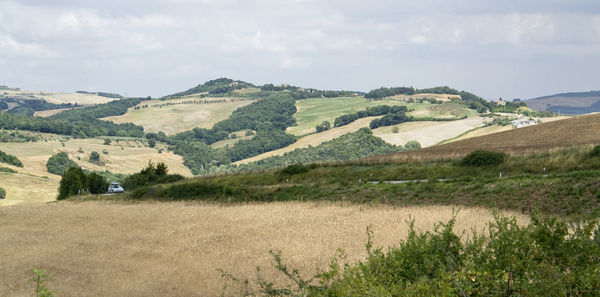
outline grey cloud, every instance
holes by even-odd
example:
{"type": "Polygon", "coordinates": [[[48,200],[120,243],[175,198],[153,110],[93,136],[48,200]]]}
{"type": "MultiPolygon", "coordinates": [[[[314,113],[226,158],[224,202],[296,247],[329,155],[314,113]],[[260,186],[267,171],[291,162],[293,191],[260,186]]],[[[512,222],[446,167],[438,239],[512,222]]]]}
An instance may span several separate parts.
{"type": "Polygon", "coordinates": [[[531,97],[551,92],[598,88],[592,78],[600,60],[600,6],[594,1],[573,0],[491,1],[460,0],[396,1],[328,1],[306,0],[285,1],[263,0],[251,1],[217,0],[103,1],[75,1],[59,0],[50,5],[45,1],[6,1],[0,4],[0,64],[6,71],[0,72],[0,83],[35,89],[62,90],[70,91],[82,88],[127,92],[131,95],[158,96],[188,88],[200,82],[220,76],[227,76],[257,83],[286,82],[310,87],[367,90],[384,85],[410,85],[421,87],[447,84],[489,97],[531,97]],[[567,72],[572,75],[549,75],[548,71],[567,72]]]}

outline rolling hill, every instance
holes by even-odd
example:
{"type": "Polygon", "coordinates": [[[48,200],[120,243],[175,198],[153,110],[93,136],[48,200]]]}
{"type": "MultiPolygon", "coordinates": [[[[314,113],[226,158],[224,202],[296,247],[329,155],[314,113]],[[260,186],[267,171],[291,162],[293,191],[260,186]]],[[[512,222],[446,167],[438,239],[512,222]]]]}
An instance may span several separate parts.
{"type": "Polygon", "coordinates": [[[528,107],[538,111],[549,110],[556,113],[563,114],[582,114],[600,112],[600,91],[590,91],[588,92],[577,92],[563,93],[531,99],[525,101],[528,107]]]}
{"type": "Polygon", "coordinates": [[[548,151],[553,149],[587,145],[595,145],[600,144],[600,114],[592,114],[544,123],[538,125],[504,131],[430,147],[416,151],[372,158],[388,161],[414,159],[428,159],[437,160],[441,158],[458,158],[478,149],[501,151],[514,154],[527,154],[542,151],[548,151]]]}

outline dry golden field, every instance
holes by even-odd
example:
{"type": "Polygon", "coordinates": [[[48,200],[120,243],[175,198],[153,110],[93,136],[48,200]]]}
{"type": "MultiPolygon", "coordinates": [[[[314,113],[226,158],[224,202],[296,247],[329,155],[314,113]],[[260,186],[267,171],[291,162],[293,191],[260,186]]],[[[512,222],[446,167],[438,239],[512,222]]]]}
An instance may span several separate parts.
{"type": "Polygon", "coordinates": [[[7,198],[0,202],[0,206],[9,204],[48,201],[55,200],[57,193],[58,183],[60,176],[48,173],[46,169],[46,162],[54,154],[60,152],[66,152],[72,160],[85,169],[96,171],[106,171],[129,174],[138,172],[147,165],[149,161],[166,163],[171,173],[177,173],[187,176],[192,176],[190,170],[183,165],[183,158],[168,151],[161,144],[154,148],[149,148],[142,140],[121,139],[117,142],[114,138],[110,145],[104,145],[104,139],[70,139],[57,135],[36,133],[47,140],[40,140],[36,142],[20,143],[0,143],[0,151],[17,156],[25,164],[23,168],[0,164],[15,170],[20,174],[0,174],[0,184],[7,192],[7,198]],[[89,154],[93,151],[98,152],[104,165],[97,164],[89,162],[89,154]],[[65,145],[60,144],[62,139],[65,145]],[[162,153],[157,152],[162,148],[162,153]],[[104,149],[108,154],[103,153],[104,149]]]}
{"type": "Polygon", "coordinates": [[[191,104],[181,104],[195,100],[214,102],[221,100],[229,100],[232,98],[205,98],[185,97],[182,99],[177,99],[165,101],[157,100],[144,101],[137,106],[149,105],[149,107],[140,109],[130,108],[126,114],[118,116],[103,118],[103,120],[108,120],[118,123],[133,123],[144,127],[145,132],[157,132],[162,131],[168,134],[173,134],[192,129],[196,127],[210,129],[216,123],[229,117],[233,111],[240,107],[247,105],[253,102],[252,100],[239,101],[223,103],[191,104]]]}
{"type": "Polygon", "coordinates": [[[366,159],[376,162],[383,161],[388,162],[393,161],[422,160],[446,158],[458,158],[465,155],[474,150],[483,149],[501,151],[511,154],[527,154],[559,148],[588,145],[600,145],[600,114],[590,114],[560,120],[550,121],[537,125],[466,139],[426,148],[416,151],[369,158],[366,159]]]}
{"type": "Polygon", "coordinates": [[[105,103],[115,100],[115,98],[109,98],[100,96],[93,94],[69,93],[56,92],[38,91],[32,91],[22,90],[18,91],[10,90],[2,90],[1,94],[2,93],[7,93],[8,96],[18,96],[23,97],[27,99],[37,99],[41,100],[43,99],[49,102],[57,104],[66,103],[77,103],[80,105],[92,105],[96,104],[105,103]]]}
{"type": "Polygon", "coordinates": [[[69,110],[72,108],[64,108],[60,109],[54,109],[50,110],[38,111],[34,112],[34,116],[39,117],[48,117],[52,116],[67,110],[69,110]]]}
{"type": "MultiPolygon", "coordinates": [[[[261,265],[263,276],[284,285],[282,277],[270,267],[271,259],[268,250],[281,250],[285,262],[299,269],[304,276],[310,276],[320,268],[325,268],[338,247],[344,249],[349,263],[364,259],[365,227],[372,225],[375,246],[392,246],[407,235],[406,219],[415,218],[417,230],[432,230],[433,223],[450,220],[453,211],[452,207],[406,207],[345,205],[338,203],[284,203],[225,205],[194,203],[129,203],[105,201],[71,202],[12,206],[0,208],[0,279],[0,296],[32,296],[33,284],[28,282],[34,268],[46,270],[53,278],[47,285],[61,297],[111,296],[220,296],[225,283],[216,269],[220,268],[235,275],[256,279],[256,267],[261,265]]],[[[476,208],[459,210],[456,227],[457,231],[476,229],[481,231],[492,218],[492,211],[476,208]]],[[[239,288],[230,286],[224,296],[240,296],[239,288]]],[[[510,213],[524,224],[529,220],[522,215],[510,213]]]]}
{"type": "Polygon", "coordinates": [[[386,142],[397,145],[403,145],[412,140],[418,141],[422,147],[428,147],[439,143],[444,140],[455,137],[474,128],[483,126],[487,119],[477,116],[465,119],[447,122],[410,122],[397,125],[398,129],[398,133],[393,132],[394,126],[382,127],[374,130],[373,134],[381,138],[386,142]]]}

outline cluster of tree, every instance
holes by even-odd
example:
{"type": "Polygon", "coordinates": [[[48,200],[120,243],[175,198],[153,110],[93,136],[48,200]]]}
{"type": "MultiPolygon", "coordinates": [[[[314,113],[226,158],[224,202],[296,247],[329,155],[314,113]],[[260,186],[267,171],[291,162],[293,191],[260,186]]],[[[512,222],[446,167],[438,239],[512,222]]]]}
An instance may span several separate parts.
{"type": "Polygon", "coordinates": [[[234,111],[228,119],[218,122],[210,129],[196,128],[168,137],[163,133],[150,133],[145,136],[149,139],[165,142],[169,145],[170,150],[184,157],[184,164],[191,169],[194,174],[199,174],[205,172],[211,168],[229,164],[238,160],[248,158],[272,150],[287,146],[295,141],[295,137],[285,133],[285,129],[295,123],[294,115],[296,111],[295,100],[287,94],[274,94],[264,99],[259,100],[234,111]],[[230,133],[243,130],[252,130],[257,131],[253,138],[239,141],[233,146],[218,149],[214,149],[208,145],[228,138],[230,133]]]}
{"type": "Polygon", "coordinates": [[[65,152],[60,152],[55,154],[50,157],[46,163],[46,168],[48,172],[54,174],[61,175],[71,167],[79,167],[75,162],[71,160],[65,152]]]}
{"type": "Polygon", "coordinates": [[[272,84],[266,84],[260,87],[262,92],[269,91],[273,92],[276,91],[289,91],[289,93],[293,98],[297,100],[301,99],[316,98],[322,98],[320,97],[331,98],[349,96],[355,96],[356,94],[360,94],[360,92],[350,91],[319,90],[310,88],[305,89],[298,87],[285,84],[276,86],[272,84]]]}
{"type": "Polygon", "coordinates": [[[95,95],[108,98],[123,98],[123,96],[119,94],[115,93],[101,92],[94,92],[80,91],[76,91],[76,93],[84,94],[88,94],[95,95]]]}
{"type": "Polygon", "coordinates": [[[331,129],[331,123],[329,121],[325,121],[315,127],[317,133],[323,132],[331,129]]]}
{"type": "Polygon", "coordinates": [[[17,131],[0,131],[0,142],[21,142],[19,143],[28,142],[34,142],[38,141],[38,137],[35,135],[30,135],[25,133],[21,133],[17,131]]]}
{"type": "Polygon", "coordinates": [[[140,187],[152,185],[162,183],[169,183],[178,181],[184,179],[184,177],[178,174],[168,174],[168,168],[166,164],[161,162],[155,164],[150,161],[147,166],[139,172],[128,176],[122,182],[123,188],[129,191],[132,191],[140,187]]]}
{"type": "Polygon", "coordinates": [[[256,134],[252,139],[238,141],[234,146],[226,148],[227,157],[233,162],[244,159],[287,146],[295,142],[296,140],[294,136],[286,133],[284,130],[276,129],[258,129],[256,134]]]}
{"type": "Polygon", "coordinates": [[[416,95],[417,94],[427,93],[434,94],[448,94],[459,95],[460,93],[458,90],[451,88],[447,86],[440,86],[438,87],[429,88],[423,89],[419,89],[415,90],[416,95]]]}
{"type": "Polygon", "coordinates": [[[23,165],[22,163],[16,156],[8,154],[2,151],[0,151],[0,163],[4,163],[19,167],[23,167],[23,165]]]}
{"type": "Polygon", "coordinates": [[[388,88],[382,87],[378,89],[372,90],[366,94],[365,93],[365,98],[374,99],[378,99],[391,96],[400,95],[411,95],[415,94],[415,89],[412,87],[398,87],[388,88]]]}
{"type": "Polygon", "coordinates": [[[313,147],[297,149],[280,156],[275,156],[267,158],[254,162],[233,167],[220,169],[227,172],[260,170],[269,168],[284,167],[293,164],[305,164],[328,161],[346,161],[366,157],[386,154],[403,151],[402,147],[389,144],[372,134],[371,130],[367,128],[362,128],[356,132],[346,134],[340,137],[313,147]]]}
{"type": "Polygon", "coordinates": [[[343,115],[339,117],[334,120],[334,127],[338,127],[346,125],[351,123],[358,119],[373,116],[377,116],[389,114],[394,114],[402,112],[407,112],[408,110],[406,106],[396,106],[380,105],[374,107],[365,109],[367,110],[355,112],[357,113],[343,115]]]}
{"type": "Polygon", "coordinates": [[[400,111],[396,113],[389,113],[385,115],[381,118],[372,120],[370,123],[370,128],[373,129],[380,127],[386,126],[390,126],[406,122],[414,121],[412,116],[407,116],[405,111],[400,111]]]}
{"type": "Polygon", "coordinates": [[[11,102],[17,105],[8,111],[9,113],[25,115],[33,116],[34,112],[39,111],[55,109],[64,108],[70,108],[74,106],[73,104],[69,103],[56,104],[48,102],[43,99],[34,99],[12,98],[0,98],[0,109],[8,110],[8,105],[7,103],[11,102]]]}
{"type": "Polygon", "coordinates": [[[85,122],[106,117],[122,115],[126,113],[128,109],[137,105],[147,99],[141,98],[129,98],[125,99],[121,99],[102,104],[99,104],[83,108],[65,111],[52,116],[50,118],[72,122],[84,121],[85,122]]]}
{"type": "Polygon", "coordinates": [[[0,111],[0,128],[12,130],[21,130],[68,135],[79,138],[83,138],[101,136],[122,136],[141,137],[144,135],[143,128],[130,123],[120,124],[115,124],[111,122],[94,119],[86,121],[80,121],[70,122],[63,120],[59,120],[51,118],[44,118],[21,115],[10,114],[5,112],[0,111]]]}
{"type": "Polygon", "coordinates": [[[251,87],[255,87],[253,84],[238,80],[236,81],[226,78],[220,78],[208,81],[195,87],[182,92],[177,93],[163,97],[165,99],[169,99],[181,97],[194,94],[203,93],[216,94],[214,95],[229,93],[234,90],[247,88],[251,87]]]}
{"type": "Polygon", "coordinates": [[[63,173],[61,178],[57,200],[62,200],[75,195],[86,193],[98,194],[107,192],[109,184],[105,178],[96,172],[87,173],[79,167],[70,167],[63,173]]]}

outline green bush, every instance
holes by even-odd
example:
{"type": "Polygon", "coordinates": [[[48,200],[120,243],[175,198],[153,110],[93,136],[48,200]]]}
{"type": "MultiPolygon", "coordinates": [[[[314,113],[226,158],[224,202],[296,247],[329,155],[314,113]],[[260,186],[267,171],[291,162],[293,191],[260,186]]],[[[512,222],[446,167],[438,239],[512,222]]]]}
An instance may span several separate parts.
{"type": "Polygon", "coordinates": [[[593,157],[600,157],[600,145],[596,145],[592,150],[590,153],[590,156],[593,157]]]}
{"type": "Polygon", "coordinates": [[[325,121],[320,124],[316,126],[316,132],[318,133],[326,131],[331,129],[331,125],[329,121],[325,121]]]}
{"type": "Polygon", "coordinates": [[[23,165],[19,159],[15,156],[7,154],[1,151],[0,152],[0,163],[4,163],[12,165],[19,167],[23,167],[23,165]]]}
{"type": "Polygon", "coordinates": [[[62,200],[74,195],[85,193],[99,194],[104,193],[107,191],[109,184],[105,177],[97,173],[93,172],[88,174],[78,167],[71,167],[65,171],[61,178],[57,200],[62,200]]]}
{"type": "Polygon", "coordinates": [[[86,175],[81,168],[77,167],[70,167],[63,173],[61,178],[57,200],[62,200],[67,198],[70,196],[76,195],[85,192],[88,188],[88,181],[86,175]]]}
{"type": "Polygon", "coordinates": [[[79,167],[74,161],[70,160],[65,152],[60,152],[50,157],[46,164],[47,171],[54,174],[61,175],[71,167],[79,167]]]}
{"type": "Polygon", "coordinates": [[[89,191],[93,194],[97,194],[106,193],[107,189],[108,189],[109,185],[108,181],[102,176],[96,173],[90,173],[87,177],[89,191]]]}
{"type": "Polygon", "coordinates": [[[90,162],[99,162],[100,160],[100,156],[98,152],[94,151],[90,153],[89,158],[90,162]]]}
{"type": "Polygon", "coordinates": [[[461,166],[471,167],[488,166],[497,165],[501,164],[506,160],[507,156],[504,152],[498,152],[483,150],[477,150],[470,153],[461,160],[460,163],[461,166]]]}
{"type": "Polygon", "coordinates": [[[312,163],[314,164],[307,164],[309,165],[301,164],[293,164],[286,167],[280,170],[280,174],[289,175],[293,175],[307,172],[312,169],[316,168],[319,165],[312,163]]]}
{"type": "MultiPolygon", "coordinates": [[[[259,274],[257,284],[260,291],[251,296],[471,296],[597,296],[600,285],[600,235],[596,221],[571,225],[554,218],[540,219],[534,216],[529,225],[520,226],[514,218],[497,218],[489,225],[487,235],[473,234],[464,241],[453,231],[454,219],[446,224],[438,224],[433,232],[418,233],[411,221],[408,237],[385,252],[382,248],[373,249],[371,233],[367,228],[366,260],[356,264],[344,263],[343,253],[333,258],[330,265],[310,279],[303,278],[298,270],[290,268],[282,262],[281,252],[271,252],[274,259],[274,267],[293,283],[294,287],[278,288],[259,274]]],[[[248,279],[235,277],[222,271],[222,275],[243,285],[248,283],[248,279]]]]}
{"type": "Polygon", "coordinates": [[[168,169],[165,163],[160,162],[156,164],[149,162],[148,166],[140,171],[139,173],[133,174],[127,177],[122,183],[123,188],[126,190],[133,190],[139,187],[151,185],[161,183],[168,183],[178,181],[184,179],[184,177],[178,174],[168,174],[168,169]]]}
{"type": "Polygon", "coordinates": [[[4,199],[6,196],[6,191],[4,189],[0,187],[0,199],[4,199]]]}
{"type": "Polygon", "coordinates": [[[421,144],[419,142],[412,140],[407,142],[404,147],[407,150],[416,150],[421,148],[421,144]]]}

